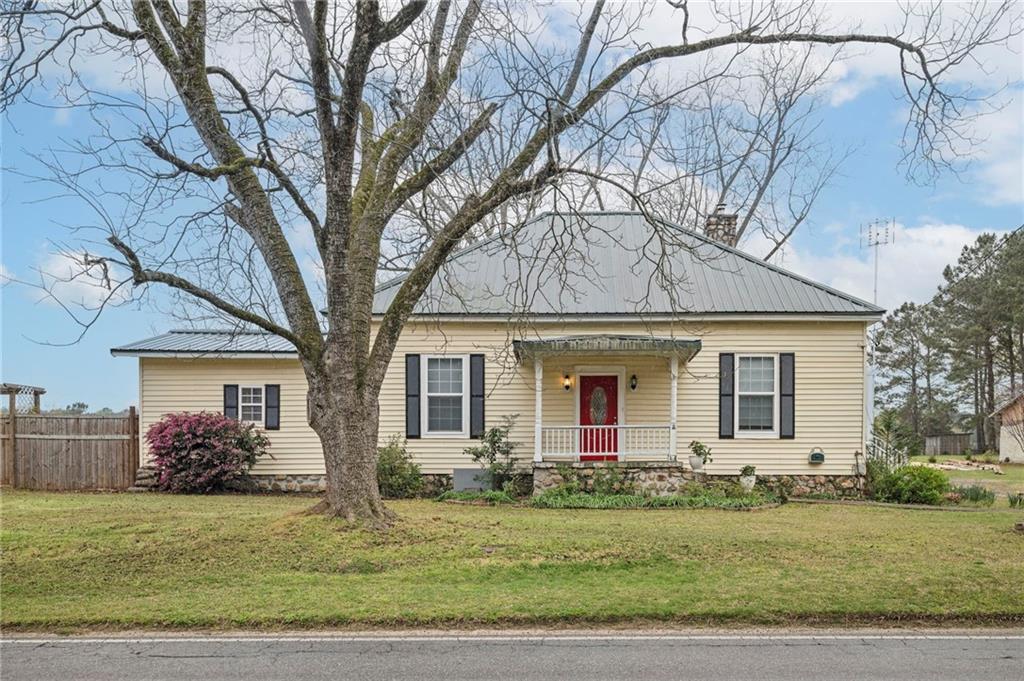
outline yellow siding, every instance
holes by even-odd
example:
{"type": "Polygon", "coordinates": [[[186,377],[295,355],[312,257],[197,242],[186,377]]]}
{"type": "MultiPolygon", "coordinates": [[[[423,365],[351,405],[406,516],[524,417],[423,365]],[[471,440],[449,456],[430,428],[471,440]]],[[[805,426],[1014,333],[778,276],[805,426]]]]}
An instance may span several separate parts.
{"type": "Polygon", "coordinates": [[[253,472],[259,474],[282,473],[323,473],[323,460],[317,435],[306,424],[306,382],[298,360],[250,360],[142,358],[140,362],[141,380],[141,430],[143,434],[150,425],[164,414],[179,411],[223,411],[223,384],[256,385],[281,384],[281,428],[277,431],[268,431],[273,459],[266,458],[258,463],[253,472]]]}
{"type": "MultiPolygon", "coordinates": [[[[863,322],[799,322],[704,322],[699,325],[654,326],[637,324],[535,325],[529,336],[554,336],[585,333],[652,334],[702,339],[702,351],[680,370],[678,424],[679,456],[685,457],[690,440],[702,440],[712,448],[711,474],[735,474],[743,464],[753,463],[761,474],[803,473],[848,474],[863,443],[864,356],[865,326],[863,322]],[[718,352],[796,353],[796,438],[792,440],[766,439],[717,440],[718,352]],[[826,464],[811,467],[806,457],[813,446],[826,452],[826,464]]],[[[324,470],[317,439],[305,422],[305,380],[296,360],[143,359],[140,363],[143,429],[166,412],[186,410],[221,410],[223,383],[282,384],[281,431],[269,432],[275,459],[259,462],[255,473],[315,473],[324,470]]],[[[533,452],[534,373],[532,365],[518,366],[511,355],[507,325],[448,322],[410,325],[402,335],[380,396],[381,437],[404,432],[404,357],[405,353],[486,354],[487,425],[497,425],[503,415],[518,414],[513,436],[520,444],[521,457],[528,460],[533,452]]],[[[625,423],[664,424],[669,420],[668,359],[578,356],[547,359],[544,374],[544,423],[567,426],[575,421],[575,394],[562,390],[561,377],[579,365],[624,365],[626,378],[636,373],[639,384],[637,392],[624,391],[625,423]]],[[[471,465],[463,450],[474,442],[465,438],[424,438],[408,442],[408,448],[427,473],[450,472],[453,467],[471,465]]]]}

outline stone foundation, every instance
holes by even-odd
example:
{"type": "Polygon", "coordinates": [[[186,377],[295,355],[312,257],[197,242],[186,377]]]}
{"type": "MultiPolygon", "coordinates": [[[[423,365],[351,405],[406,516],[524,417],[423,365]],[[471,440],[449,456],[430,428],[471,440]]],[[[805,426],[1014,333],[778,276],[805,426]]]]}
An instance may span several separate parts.
{"type": "MultiPolygon", "coordinates": [[[[251,475],[249,483],[241,483],[234,488],[235,492],[294,493],[322,493],[326,487],[326,477],[322,474],[310,474],[308,475],[251,475]]],[[[423,474],[424,484],[420,496],[432,498],[452,488],[452,476],[445,474],[423,474]]],[[[156,471],[151,465],[138,468],[134,485],[127,491],[134,492],[155,491],[156,471]]]]}
{"type": "Polygon", "coordinates": [[[659,496],[678,494],[684,485],[695,480],[699,476],[683,464],[667,462],[633,462],[629,463],[609,462],[540,463],[533,466],[533,494],[537,495],[565,483],[566,474],[577,479],[584,491],[592,491],[594,472],[600,468],[615,468],[621,472],[624,482],[635,485],[643,492],[659,496]]]}
{"type": "MultiPolygon", "coordinates": [[[[769,475],[763,476],[757,475],[758,484],[763,484],[767,487],[781,492],[790,497],[797,497],[820,496],[826,498],[850,498],[855,499],[864,497],[862,486],[858,477],[853,475],[769,475]]],[[[720,476],[724,478],[739,479],[735,476],[720,476]]]]}
{"type": "MultiPolygon", "coordinates": [[[[636,485],[640,492],[657,496],[666,496],[680,493],[687,483],[695,482],[703,484],[738,482],[738,475],[709,475],[695,472],[683,463],[659,462],[574,462],[570,463],[542,463],[534,465],[533,478],[533,494],[537,495],[565,483],[565,473],[579,481],[583,491],[592,491],[592,480],[596,469],[613,467],[619,469],[625,482],[636,485]]],[[[848,475],[757,475],[758,484],[789,497],[802,497],[815,496],[841,498],[863,498],[863,493],[857,476],[848,475]]]]}
{"type": "Polygon", "coordinates": [[[263,492],[290,492],[313,493],[323,492],[326,488],[326,476],[321,474],[313,474],[309,475],[252,475],[251,479],[255,484],[257,490],[263,492]]]}
{"type": "MultiPolygon", "coordinates": [[[[251,475],[258,491],[265,492],[282,492],[321,493],[326,489],[326,476],[321,474],[311,475],[251,475]]],[[[420,497],[435,497],[452,487],[451,475],[441,474],[423,474],[424,484],[420,497]]]]}
{"type": "MultiPolygon", "coordinates": [[[[660,462],[574,462],[565,464],[543,463],[534,465],[532,479],[532,494],[536,495],[565,483],[562,471],[568,471],[578,480],[585,491],[591,491],[594,469],[614,467],[620,469],[624,481],[636,485],[642,492],[659,496],[678,494],[686,483],[697,482],[704,484],[719,482],[737,482],[738,475],[708,475],[697,473],[682,463],[660,462]]],[[[851,475],[757,475],[758,484],[790,497],[860,498],[864,496],[858,477],[851,475]]],[[[255,488],[251,491],[274,492],[321,493],[325,488],[325,476],[321,474],[306,475],[252,475],[255,488]]],[[[452,476],[445,474],[425,474],[421,496],[431,498],[452,488],[452,476]]],[[[143,466],[138,471],[135,484],[129,491],[149,491],[155,486],[155,471],[150,466],[143,466]]],[[[522,480],[522,490],[530,490],[530,477],[527,473],[522,480]]]]}

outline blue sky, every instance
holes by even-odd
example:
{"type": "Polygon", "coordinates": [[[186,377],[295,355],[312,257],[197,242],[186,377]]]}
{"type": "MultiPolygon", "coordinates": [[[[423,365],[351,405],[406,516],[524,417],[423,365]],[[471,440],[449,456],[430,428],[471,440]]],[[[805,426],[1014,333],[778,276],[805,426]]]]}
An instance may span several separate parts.
{"type": "MultiPolygon", "coordinates": [[[[861,78],[853,92],[838,96],[824,111],[824,133],[838,147],[857,147],[817,204],[808,227],[799,232],[781,265],[868,299],[871,295],[870,255],[858,247],[858,227],[874,218],[894,218],[899,225],[897,243],[882,252],[879,303],[891,307],[905,300],[927,300],[941,281],[941,267],[955,258],[961,246],[985,230],[1006,231],[1024,222],[1024,151],[1021,132],[1024,107],[1020,86],[1020,54],[1014,71],[1002,75],[1019,83],[1009,91],[1008,106],[982,125],[990,140],[978,149],[972,167],[960,177],[944,176],[932,187],[909,183],[898,166],[903,104],[895,98],[895,82],[887,78],[861,78]]],[[[2,356],[0,370],[4,381],[35,384],[48,388],[43,405],[50,408],[81,400],[95,407],[122,408],[137,401],[137,367],[134,359],[110,357],[109,347],[173,328],[177,324],[153,310],[127,307],[108,309],[80,341],[71,345],[81,331],[58,305],[41,299],[37,290],[12,281],[2,286],[2,356]]],[[[2,156],[2,238],[0,255],[6,279],[37,280],[34,268],[53,266],[52,243],[68,239],[65,227],[89,218],[83,205],[71,200],[48,200],[55,189],[17,175],[44,173],[30,155],[42,151],[60,135],[73,136],[83,119],[51,111],[19,105],[3,122],[0,152],[2,156]]]]}

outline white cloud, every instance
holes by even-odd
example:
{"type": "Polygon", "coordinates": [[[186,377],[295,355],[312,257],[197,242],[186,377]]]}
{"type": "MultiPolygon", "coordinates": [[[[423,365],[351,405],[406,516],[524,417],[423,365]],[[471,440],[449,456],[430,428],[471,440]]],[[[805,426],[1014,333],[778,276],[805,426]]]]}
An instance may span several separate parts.
{"type": "Polygon", "coordinates": [[[1024,203],[1024,88],[1015,88],[1013,97],[1004,108],[995,113],[986,116],[979,121],[983,141],[976,146],[972,155],[976,165],[971,173],[990,190],[979,198],[985,203],[992,205],[1024,203]]]}
{"type": "MultiPolygon", "coordinates": [[[[912,228],[897,224],[895,242],[882,247],[879,253],[878,304],[890,310],[907,301],[925,303],[933,297],[938,286],[943,283],[942,272],[946,265],[955,263],[963,247],[972,243],[985,231],[1001,231],[976,229],[957,224],[925,223],[912,228]]],[[[851,252],[835,247],[831,253],[817,253],[789,247],[782,259],[778,258],[773,261],[792,271],[868,301],[872,301],[874,272],[873,254],[867,250],[851,252]]],[[[764,244],[752,239],[744,247],[752,253],[765,252],[764,244]]]]}
{"type": "Polygon", "coordinates": [[[54,109],[52,120],[55,125],[63,127],[69,125],[72,115],[72,109],[69,107],[59,107],[54,109]]]}
{"type": "Polygon", "coordinates": [[[116,266],[110,265],[106,268],[98,264],[88,264],[81,254],[73,254],[65,252],[49,252],[43,256],[37,266],[38,283],[32,284],[35,300],[55,305],[95,309],[104,304],[115,304],[123,302],[130,296],[130,287],[124,286],[118,289],[118,283],[125,279],[125,274],[116,266]]]}

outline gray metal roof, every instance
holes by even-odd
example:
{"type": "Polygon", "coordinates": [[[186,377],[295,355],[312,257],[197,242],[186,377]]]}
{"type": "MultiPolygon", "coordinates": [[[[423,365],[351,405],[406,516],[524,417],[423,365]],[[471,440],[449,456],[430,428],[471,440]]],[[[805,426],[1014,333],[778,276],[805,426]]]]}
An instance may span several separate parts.
{"type": "Polygon", "coordinates": [[[160,335],[111,349],[111,354],[115,356],[183,356],[196,357],[241,356],[264,357],[297,356],[296,350],[290,342],[278,336],[261,331],[215,330],[174,330],[160,335]]]}
{"type": "MultiPolygon", "coordinates": [[[[457,252],[435,278],[414,311],[421,315],[514,315],[562,317],[577,315],[665,315],[792,314],[881,316],[883,308],[805,278],[673,224],[657,220],[652,224],[640,213],[602,212],[598,213],[546,213],[507,233],[457,252]]],[[[404,276],[379,285],[373,305],[375,314],[383,314],[404,280],[404,276]]]]}

